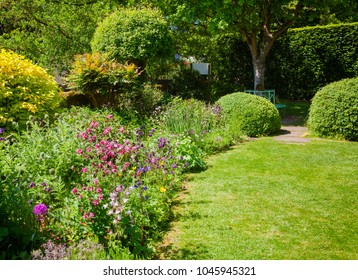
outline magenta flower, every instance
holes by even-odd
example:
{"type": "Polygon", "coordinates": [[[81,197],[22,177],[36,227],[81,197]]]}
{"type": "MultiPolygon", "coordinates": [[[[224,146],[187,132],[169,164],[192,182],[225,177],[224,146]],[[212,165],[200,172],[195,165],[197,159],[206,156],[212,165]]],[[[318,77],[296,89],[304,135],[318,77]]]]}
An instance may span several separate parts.
{"type": "Polygon", "coordinates": [[[94,200],[92,203],[94,204],[92,205],[96,205],[95,206],[99,204],[98,200],[94,200]]]}
{"type": "Polygon", "coordinates": [[[103,135],[107,135],[111,130],[111,127],[107,127],[105,128],[103,133],[105,134],[103,135]]]}
{"type": "Polygon", "coordinates": [[[36,215],[46,215],[48,213],[48,209],[46,205],[44,204],[38,204],[34,206],[33,213],[36,215]]]}
{"type": "Polygon", "coordinates": [[[87,173],[88,171],[88,169],[84,167],[83,169],[82,167],[82,171],[83,173],[87,173]]]}
{"type": "Polygon", "coordinates": [[[78,193],[78,189],[77,188],[73,188],[72,191],[73,194],[77,194],[78,193]]]}
{"type": "Polygon", "coordinates": [[[99,124],[98,122],[92,121],[90,125],[91,128],[97,128],[99,124]]]}
{"type": "Polygon", "coordinates": [[[108,116],[109,119],[113,119],[113,115],[111,114],[109,115],[108,116]]]}
{"type": "Polygon", "coordinates": [[[77,154],[82,155],[83,151],[80,149],[78,149],[76,150],[77,154]]]}

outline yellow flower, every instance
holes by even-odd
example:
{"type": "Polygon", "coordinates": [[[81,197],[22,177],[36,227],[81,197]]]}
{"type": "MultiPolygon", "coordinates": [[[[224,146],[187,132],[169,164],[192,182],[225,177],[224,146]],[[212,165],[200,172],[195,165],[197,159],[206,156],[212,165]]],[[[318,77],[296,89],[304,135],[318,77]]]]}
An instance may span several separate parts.
{"type": "Polygon", "coordinates": [[[160,192],[166,192],[166,188],[162,186],[161,188],[160,186],[160,192]]]}

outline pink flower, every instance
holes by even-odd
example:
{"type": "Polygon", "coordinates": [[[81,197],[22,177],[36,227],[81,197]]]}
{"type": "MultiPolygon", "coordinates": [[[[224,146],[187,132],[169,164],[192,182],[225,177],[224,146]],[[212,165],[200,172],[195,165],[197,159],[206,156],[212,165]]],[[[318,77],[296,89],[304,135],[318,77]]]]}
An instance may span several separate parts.
{"type": "Polygon", "coordinates": [[[89,215],[90,218],[93,218],[94,217],[94,213],[90,212],[89,215]]]}
{"type": "Polygon", "coordinates": [[[96,191],[97,193],[101,193],[102,191],[102,189],[101,188],[97,188],[96,191]]]}
{"type": "Polygon", "coordinates": [[[82,190],[87,190],[87,188],[88,187],[84,186],[83,185],[82,190]]]}
{"type": "Polygon", "coordinates": [[[124,132],[124,127],[123,126],[118,130],[122,133],[124,132]]]}
{"type": "Polygon", "coordinates": [[[106,127],[108,128],[105,128],[103,133],[105,134],[103,135],[107,135],[111,130],[111,127],[106,127]]]}
{"type": "Polygon", "coordinates": [[[83,167],[85,168],[82,168],[82,172],[85,173],[86,173],[88,172],[87,168],[83,167]]]}
{"type": "Polygon", "coordinates": [[[99,183],[99,181],[96,177],[94,180],[94,184],[98,185],[99,183]]]}
{"type": "Polygon", "coordinates": [[[101,201],[103,200],[103,195],[99,195],[98,199],[101,201]]]}
{"type": "Polygon", "coordinates": [[[87,133],[85,132],[80,133],[82,134],[82,138],[85,139],[89,138],[88,137],[87,133]]]}
{"type": "Polygon", "coordinates": [[[95,128],[98,127],[99,124],[97,124],[99,123],[92,120],[91,124],[90,125],[91,128],[95,128]]]}
{"type": "Polygon", "coordinates": [[[83,153],[84,152],[80,149],[78,149],[76,150],[77,154],[82,155],[83,153]]]}
{"type": "Polygon", "coordinates": [[[94,200],[92,203],[94,204],[92,205],[96,205],[95,206],[99,204],[98,200],[94,200]]]}
{"type": "Polygon", "coordinates": [[[113,119],[113,115],[111,114],[109,115],[108,116],[109,119],[113,119]]]}
{"type": "Polygon", "coordinates": [[[78,189],[77,188],[73,188],[72,191],[73,194],[77,194],[78,193],[78,189]]]}

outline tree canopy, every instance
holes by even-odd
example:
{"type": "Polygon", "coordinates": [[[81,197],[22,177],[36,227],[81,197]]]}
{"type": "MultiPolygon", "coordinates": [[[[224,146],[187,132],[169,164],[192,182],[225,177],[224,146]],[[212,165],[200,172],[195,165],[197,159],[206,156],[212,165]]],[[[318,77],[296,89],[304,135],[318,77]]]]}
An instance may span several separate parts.
{"type": "Polygon", "coordinates": [[[209,0],[203,1],[183,0],[179,1],[175,0],[158,1],[154,0],[155,4],[165,10],[169,18],[177,28],[185,33],[187,30],[199,32],[204,29],[212,34],[216,34],[227,32],[240,34],[247,43],[251,51],[255,80],[255,89],[260,89],[264,88],[264,79],[266,58],[276,40],[295,24],[307,20],[313,22],[325,15],[333,15],[337,12],[336,20],[348,18],[353,19],[358,17],[351,11],[357,11],[357,5],[356,1],[324,0],[245,0],[209,0]]]}
{"type": "Polygon", "coordinates": [[[119,1],[111,0],[67,0],[63,1],[59,0],[0,0],[0,47],[10,49],[22,54],[43,66],[48,68],[62,70],[67,67],[75,54],[80,54],[90,50],[90,42],[98,21],[118,4],[119,1]]]}

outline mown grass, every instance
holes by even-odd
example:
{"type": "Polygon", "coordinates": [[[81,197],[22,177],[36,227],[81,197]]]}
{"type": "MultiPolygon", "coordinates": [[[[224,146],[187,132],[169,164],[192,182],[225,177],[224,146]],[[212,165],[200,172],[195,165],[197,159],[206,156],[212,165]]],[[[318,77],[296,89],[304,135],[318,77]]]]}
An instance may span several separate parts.
{"type": "Polygon", "coordinates": [[[209,159],[210,168],[203,172],[191,175],[187,189],[179,199],[172,231],[168,234],[161,258],[172,259],[249,259],[268,260],[275,259],[284,260],[307,259],[358,259],[358,143],[317,140],[304,144],[286,144],[278,142],[271,138],[263,138],[254,141],[241,144],[229,151],[214,156],[209,159]]]}

